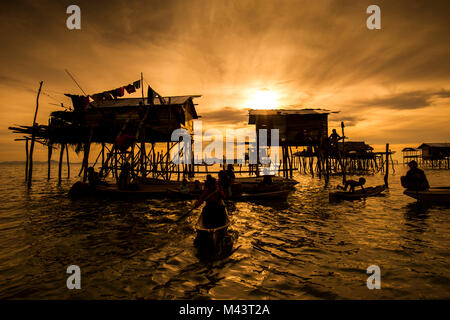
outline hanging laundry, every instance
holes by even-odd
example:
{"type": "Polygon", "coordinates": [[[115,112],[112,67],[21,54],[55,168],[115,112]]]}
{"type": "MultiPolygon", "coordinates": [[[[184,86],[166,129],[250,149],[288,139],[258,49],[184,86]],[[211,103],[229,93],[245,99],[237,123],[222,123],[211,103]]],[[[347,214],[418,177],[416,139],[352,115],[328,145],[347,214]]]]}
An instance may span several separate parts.
{"type": "Polygon", "coordinates": [[[130,84],[126,86],[125,85],[125,89],[129,95],[130,94],[136,92],[134,85],[130,84]]]}
{"type": "Polygon", "coordinates": [[[124,94],[124,87],[121,87],[110,91],[109,92],[114,98],[115,99],[119,98],[117,97],[122,97],[124,94]]]}
{"type": "Polygon", "coordinates": [[[113,100],[114,98],[110,92],[104,92],[102,94],[103,96],[103,100],[106,101],[113,100]]]}
{"type": "Polygon", "coordinates": [[[75,95],[67,94],[63,94],[71,98],[74,110],[81,110],[85,108],[88,103],[89,105],[89,98],[84,96],[75,95]]]}
{"type": "Polygon", "coordinates": [[[152,105],[152,106],[154,105],[154,101],[155,93],[151,87],[149,86],[148,85],[148,90],[147,94],[148,100],[148,104],[152,105]]]}
{"type": "Polygon", "coordinates": [[[98,104],[102,104],[104,99],[104,93],[97,93],[99,94],[95,94],[91,96],[95,103],[98,104]]]}
{"type": "Polygon", "coordinates": [[[86,106],[90,105],[90,101],[89,96],[85,96],[84,98],[83,105],[86,106]]]}
{"type": "Polygon", "coordinates": [[[135,86],[135,89],[139,89],[141,85],[141,80],[140,80],[133,82],[133,84],[134,88],[135,86]]]}

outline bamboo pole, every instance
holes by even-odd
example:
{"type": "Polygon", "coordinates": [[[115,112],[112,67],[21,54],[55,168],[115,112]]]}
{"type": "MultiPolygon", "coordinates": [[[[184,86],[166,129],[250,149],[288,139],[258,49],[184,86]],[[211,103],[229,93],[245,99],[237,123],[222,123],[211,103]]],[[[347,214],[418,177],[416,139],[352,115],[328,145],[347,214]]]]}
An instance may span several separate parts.
{"type": "Polygon", "coordinates": [[[51,177],[51,165],[52,149],[52,144],[49,143],[48,146],[48,178],[49,181],[51,177]]]}
{"type": "Polygon", "coordinates": [[[345,150],[345,142],[344,123],[342,120],[341,124],[342,134],[342,151],[341,162],[343,178],[343,183],[345,186],[346,178],[346,169],[345,150]]]}
{"type": "Polygon", "coordinates": [[[260,129],[256,130],[256,176],[259,177],[259,130],[260,129]]]}
{"type": "Polygon", "coordinates": [[[65,144],[61,143],[61,147],[59,160],[58,169],[58,184],[62,183],[61,182],[62,165],[63,160],[64,150],[65,144]]]}
{"type": "Polygon", "coordinates": [[[28,175],[28,188],[30,188],[32,183],[32,179],[33,161],[33,155],[35,139],[36,131],[36,121],[39,105],[39,98],[41,91],[43,83],[43,81],[40,81],[38,93],[37,92],[36,105],[35,112],[33,122],[32,135],[30,148],[28,170],[29,168],[28,175]]]}
{"type": "Polygon", "coordinates": [[[69,153],[69,149],[67,143],[65,146],[66,150],[66,154],[67,170],[67,178],[70,179],[70,168],[69,153]]]}
{"type": "Polygon", "coordinates": [[[102,161],[102,165],[101,165],[103,168],[105,159],[104,153],[105,151],[105,143],[102,143],[102,149],[101,153],[102,161]]]}
{"type": "Polygon", "coordinates": [[[387,143],[386,146],[386,169],[384,179],[386,188],[387,186],[388,188],[388,184],[389,168],[389,143],[387,143]]]}
{"type": "Polygon", "coordinates": [[[28,174],[29,158],[29,142],[28,144],[29,139],[27,138],[26,137],[25,142],[26,155],[25,172],[25,181],[28,181],[28,174]]]}
{"type": "Polygon", "coordinates": [[[89,164],[89,156],[91,143],[93,135],[93,128],[91,128],[90,133],[89,139],[87,143],[85,143],[84,151],[83,164],[84,168],[83,177],[83,182],[86,182],[87,178],[87,171],[89,164]]]}

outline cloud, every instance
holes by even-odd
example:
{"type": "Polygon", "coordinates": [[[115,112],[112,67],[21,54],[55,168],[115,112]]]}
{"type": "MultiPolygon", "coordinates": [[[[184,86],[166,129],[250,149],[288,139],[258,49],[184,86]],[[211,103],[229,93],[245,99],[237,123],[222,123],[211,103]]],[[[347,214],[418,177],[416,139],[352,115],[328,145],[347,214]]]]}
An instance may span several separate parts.
{"type": "Polygon", "coordinates": [[[210,123],[227,124],[235,124],[244,122],[247,123],[248,119],[248,111],[243,109],[239,109],[231,106],[227,106],[214,111],[210,111],[202,112],[201,116],[203,121],[210,123]]]}
{"type": "Polygon", "coordinates": [[[367,99],[360,100],[355,102],[357,106],[365,108],[375,108],[373,107],[381,108],[401,110],[417,109],[424,108],[431,106],[435,97],[444,98],[450,97],[450,92],[444,89],[438,92],[422,91],[413,91],[405,92],[367,99]]]}
{"type": "MultiPolygon", "coordinates": [[[[375,110],[390,110],[392,118],[398,112],[420,113],[422,109],[438,106],[447,111],[450,83],[450,46],[449,1],[378,0],[382,17],[382,30],[366,30],[367,6],[374,3],[370,0],[351,2],[344,0],[299,1],[286,0],[268,1],[151,0],[80,0],[75,3],[81,7],[81,30],[71,31],[66,28],[66,7],[74,3],[70,0],[50,1],[17,0],[3,3],[0,12],[0,32],[5,50],[1,50],[0,81],[0,127],[8,127],[12,119],[18,123],[29,123],[33,113],[38,81],[44,80],[44,92],[60,99],[62,92],[80,92],[63,70],[68,68],[88,94],[108,90],[135,80],[143,71],[145,79],[162,95],[203,94],[198,109],[208,127],[243,127],[248,119],[246,109],[247,92],[268,89],[276,92],[281,103],[289,108],[322,108],[342,111],[337,116],[330,116],[330,121],[345,121],[346,125],[357,127],[379,121],[375,110]]],[[[43,93],[38,116],[38,123],[47,123],[49,113],[57,107],[48,104],[57,102],[43,93]]],[[[434,135],[440,130],[433,118],[427,118],[427,131],[434,135]]],[[[375,128],[369,126],[360,131],[369,136],[381,135],[375,128]]],[[[414,116],[412,121],[421,122],[421,116],[414,116]]]]}

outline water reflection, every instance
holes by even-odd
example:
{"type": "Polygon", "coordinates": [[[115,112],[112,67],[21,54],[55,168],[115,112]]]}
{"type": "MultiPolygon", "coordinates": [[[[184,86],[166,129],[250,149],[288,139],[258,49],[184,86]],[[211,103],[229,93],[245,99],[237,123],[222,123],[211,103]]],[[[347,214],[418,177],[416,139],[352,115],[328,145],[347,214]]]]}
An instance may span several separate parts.
{"type": "MultiPolygon", "coordinates": [[[[60,187],[55,180],[46,181],[46,166],[36,166],[35,181],[31,191],[27,191],[21,167],[0,171],[0,179],[5,179],[4,172],[16,172],[18,178],[8,185],[0,185],[0,289],[0,298],[62,298],[133,299],[137,298],[158,299],[235,299],[388,298],[446,298],[449,286],[448,265],[450,238],[448,231],[450,225],[449,206],[424,206],[403,195],[398,179],[401,174],[391,177],[390,187],[385,196],[334,203],[329,203],[328,192],[341,182],[341,177],[331,177],[327,188],[324,181],[304,175],[295,176],[299,183],[286,202],[272,201],[241,202],[229,203],[226,207],[233,221],[231,228],[237,236],[230,251],[215,259],[200,257],[194,247],[195,225],[201,210],[195,210],[185,219],[177,223],[179,216],[193,206],[193,201],[171,201],[163,199],[136,200],[90,199],[71,200],[65,194],[74,180],[63,180],[60,187]],[[80,265],[83,275],[83,292],[71,292],[65,288],[66,268],[71,264],[80,265]],[[384,290],[376,291],[365,288],[366,267],[377,263],[382,269],[384,290]]],[[[443,185],[448,181],[448,172],[434,171],[427,174],[431,183],[443,185]]],[[[384,177],[375,175],[367,178],[367,185],[379,185],[384,177]]]]}

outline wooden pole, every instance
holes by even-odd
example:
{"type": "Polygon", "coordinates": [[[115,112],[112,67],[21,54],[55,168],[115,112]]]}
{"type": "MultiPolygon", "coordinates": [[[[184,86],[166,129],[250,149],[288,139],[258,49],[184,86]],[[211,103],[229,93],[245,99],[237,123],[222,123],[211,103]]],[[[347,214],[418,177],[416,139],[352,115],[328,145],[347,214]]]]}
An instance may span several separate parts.
{"type": "Polygon", "coordinates": [[[37,95],[35,112],[33,122],[32,135],[30,148],[29,157],[29,165],[28,170],[29,168],[28,175],[28,188],[32,187],[31,186],[32,180],[33,158],[33,155],[35,139],[36,131],[36,120],[38,111],[39,103],[39,98],[41,91],[43,83],[43,81],[40,81],[39,89],[37,95]]]}
{"type": "Polygon", "coordinates": [[[259,130],[260,129],[256,130],[256,176],[259,177],[259,145],[259,130]]]}
{"type": "Polygon", "coordinates": [[[87,171],[89,164],[89,156],[91,143],[93,136],[94,131],[92,127],[91,126],[89,139],[87,143],[85,143],[84,152],[83,164],[84,168],[83,177],[83,182],[86,182],[87,178],[87,171]]]}
{"type": "Polygon", "coordinates": [[[171,179],[169,177],[169,167],[168,169],[169,163],[169,158],[170,146],[170,142],[167,142],[167,150],[165,162],[166,179],[167,180],[171,179]]]}
{"type": "Polygon", "coordinates": [[[342,151],[341,162],[343,177],[343,183],[345,186],[346,178],[346,170],[345,151],[345,142],[344,123],[342,120],[341,124],[342,134],[342,151]]]}
{"type": "Polygon", "coordinates": [[[61,147],[59,160],[58,171],[58,184],[62,183],[61,182],[62,165],[63,160],[64,150],[65,144],[61,143],[61,147]]]}
{"type": "Polygon", "coordinates": [[[386,188],[387,186],[388,188],[388,184],[389,168],[389,143],[387,143],[386,146],[386,169],[384,179],[386,188]]]}
{"type": "MultiPolygon", "coordinates": [[[[144,179],[147,175],[147,168],[146,162],[147,164],[146,157],[145,136],[145,130],[144,132],[142,135],[142,137],[140,149],[140,159],[141,175],[144,179]]],[[[146,129],[142,129],[144,130],[146,129]]]]}
{"type": "Polygon", "coordinates": [[[26,138],[25,141],[26,155],[25,172],[25,181],[28,181],[28,174],[29,158],[29,154],[28,150],[29,148],[28,144],[29,146],[28,140],[30,139],[26,138]]]}
{"type": "Polygon", "coordinates": [[[141,87],[142,97],[143,105],[145,105],[144,90],[143,76],[143,72],[141,72],[141,87]]]}
{"type": "Polygon", "coordinates": [[[52,145],[50,142],[48,145],[48,180],[50,180],[51,176],[51,165],[52,149],[52,145]]]}
{"type": "Polygon", "coordinates": [[[69,180],[70,176],[70,168],[69,153],[69,149],[67,143],[65,146],[66,150],[66,154],[67,170],[67,177],[69,180]]]}

